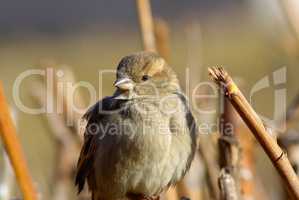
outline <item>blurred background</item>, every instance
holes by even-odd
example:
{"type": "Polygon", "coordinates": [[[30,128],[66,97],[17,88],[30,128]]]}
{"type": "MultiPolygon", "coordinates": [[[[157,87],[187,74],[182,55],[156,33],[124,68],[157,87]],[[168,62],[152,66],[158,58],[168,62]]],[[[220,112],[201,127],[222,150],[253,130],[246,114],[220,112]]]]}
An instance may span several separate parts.
{"type": "MultiPolygon", "coordinates": [[[[0,13],[0,79],[4,86],[7,99],[9,103],[28,164],[41,199],[77,199],[71,178],[78,154],[76,147],[80,145],[80,139],[74,139],[74,134],[70,134],[72,142],[66,142],[57,135],[72,132],[80,132],[79,128],[64,126],[57,122],[63,120],[59,114],[30,114],[20,111],[13,99],[13,86],[16,79],[21,73],[29,69],[45,69],[48,67],[63,70],[73,82],[86,81],[93,85],[96,90],[103,89],[102,95],[97,92],[97,99],[112,94],[114,75],[110,74],[104,78],[103,85],[99,85],[99,71],[103,69],[114,69],[122,57],[131,53],[142,50],[140,31],[135,0],[105,1],[96,0],[82,1],[56,0],[48,1],[28,0],[24,1],[12,0],[1,0],[0,13]],[[69,185],[65,187],[55,187],[60,183],[69,185]]],[[[270,79],[270,86],[253,95],[254,108],[259,113],[272,119],[274,111],[274,91],[277,87],[287,89],[286,104],[291,105],[299,90],[298,76],[299,72],[299,4],[297,0],[288,0],[284,1],[274,0],[190,0],[186,1],[172,0],[157,1],[153,0],[151,2],[153,16],[160,21],[168,34],[169,62],[178,74],[182,85],[186,87],[186,80],[191,78],[193,82],[208,80],[207,68],[213,66],[223,66],[240,83],[240,87],[247,98],[255,83],[266,76],[271,77],[274,71],[285,67],[287,80],[285,84],[276,87],[270,79]],[[187,76],[187,67],[191,72],[191,76],[187,76]]],[[[254,176],[261,184],[268,199],[286,199],[280,181],[267,158],[257,145],[254,151],[253,160],[256,172],[254,176]]],[[[32,108],[39,108],[44,102],[41,90],[44,86],[43,78],[39,76],[30,76],[23,81],[20,90],[20,96],[25,105],[32,108]]],[[[20,197],[20,193],[2,147],[0,157],[0,199],[6,200],[20,197]]],[[[205,189],[200,189],[205,177],[203,167],[198,157],[191,172],[197,174],[198,180],[187,180],[186,185],[201,196],[205,189]]],[[[81,88],[75,95],[78,106],[86,110],[90,97],[87,91],[81,88]]],[[[197,116],[203,120],[212,120],[207,116],[197,116]]],[[[292,123],[294,128],[296,133],[296,123],[292,123]]],[[[253,199],[266,199],[257,196],[253,199]]],[[[74,116],[75,120],[81,116],[74,116]]]]}

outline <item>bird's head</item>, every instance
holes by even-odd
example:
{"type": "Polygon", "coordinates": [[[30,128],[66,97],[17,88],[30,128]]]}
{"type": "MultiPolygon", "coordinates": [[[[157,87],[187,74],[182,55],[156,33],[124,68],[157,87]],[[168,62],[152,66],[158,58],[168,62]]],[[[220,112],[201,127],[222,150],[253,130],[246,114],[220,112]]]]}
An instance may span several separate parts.
{"type": "Polygon", "coordinates": [[[179,90],[178,80],[175,73],[162,57],[155,53],[149,52],[139,52],[122,58],[117,68],[116,80],[114,85],[117,89],[115,93],[115,98],[124,100],[138,98],[157,97],[164,96],[179,90]]]}

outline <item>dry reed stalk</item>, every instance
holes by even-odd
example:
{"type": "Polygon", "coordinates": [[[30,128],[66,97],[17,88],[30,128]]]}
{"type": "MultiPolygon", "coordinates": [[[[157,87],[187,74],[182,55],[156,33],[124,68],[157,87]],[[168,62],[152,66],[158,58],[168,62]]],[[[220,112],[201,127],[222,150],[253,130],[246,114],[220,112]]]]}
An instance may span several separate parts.
{"type": "Polygon", "coordinates": [[[212,143],[210,138],[204,138],[204,137],[199,140],[198,139],[198,143],[199,153],[206,167],[207,174],[207,178],[209,193],[211,199],[218,199],[220,193],[219,192],[218,182],[217,181],[219,173],[219,169],[214,159],[213,152],[212,143]]]}
{"type": "Polygon", "coordinates": [[[223,169],[220,174],[219,180],[220,196],[220,200],[238,200],[237,188],[236,183],[231,173],[224,168],[223,169]]]}
{"type": "MultiPolygon", "coordinates": [[[[62,97],[63,99],[62,105],[57,105],[64,109],[63,110],[63,115],[66,122],[74,125],[70,126],[66,126],[71,130],[72,134],[77,141],[78,139],[80,143],[83,143],[82,131],[81,128],[82,128],[80,123],[82,120],[81,121],[82,114],[78,113],[73,110],[72,106],[75,106],[80,108],[84,107],[85,103],[85,100],[80,90],[76,90],[76,95],[73,94],[74,91],[71,91],[65,92],[62,90],[57,90],[57,92],[56,96],[58,97],[62,97]]],[[[61,65],[60,68],[64,74],[62,78],[59,80],[56,78],[54,82],[54,85],[58,85],[58,82],[63,82],[65,86],[66,85],[74,85],[76,82],[76,78],[74,73],[71,69],[71,67],[65,65],[61,65]]],[[[55,99],[54,97],[53,102],[55,99]]]]}
{"type": "MultiPolygon", "coordinates": [[[[69,199],[70,195],[70,190],[73,184],[73,178],[74,166],[76,166],[77,158],[79,151],[79,144],[82,140],[79,134],[79,127],[76,127],[77,123],[79,119],[77,115],[71,115],[67,113],[73,111],[69,109],[70,99],[66,97],[66,93],[61,93],[62,91],[57,90],[48,98],[54,103],[58,96],[63,97],[63,101],[57,101],[57,107],[63,108],[62,114],[55,112],[49,115],[46,115],[49,126],[51,130],[51,133],[56,143],[56,167],[54,171],[53,186],[53,199],[62,200],[69,199]],[[69,120],[73,121],[75,126],[67,126],[67,118],[71,118],[69,120]]],[[[46,105],[47,103],[45,100],[43,91],[45,87],[45,84],[40,82],[35,82],[32,86],[31,94],[36,101],[41,105],[46,105]]],[[[75,83],[75,78],[71,70],[64,67],[64,74],[63,79],[59,81],[59,82],[70,83],[75,83]]],[[[53,84],[57,86],[58,82],[56,78],[53,84]]],[[[81,97],[79,99],[82,103],[81,97]]]]}
{"type": "Polygon", "coordinates": [[[293,35],[297,40],[298,44],[296,45],[299,45],[299,22],[298,24],[299,16],[299,5],[297,1],[295,0],[285,0],[283,1],[278,1],[279,5],[280,4],[282,11],[283,14],[286,21],[287,22],[290,29],[293,34],[293,35]]]}
{"type": "Polygon", "coordinates": [[[50,93],[51,99],[54,94],[58,98],[53,98],[52,101],[54,105],[56,104],[57,109],[56,109],[59,114],[62,114],[68,126],[68,128],[72,129],[72,133],[77,140],[82,143],[83,139],[81,132],[80,122],[81,120],[82,114],[78,113],[73,110],[72,105],[76,106],[78,108],[82,108],[85,104],[85,100],[80,90],[76,87],[76,95],[74,95],[75,91],[71,90],[77,82],[73,71],[72,71],[70,66],[66,65],[57,64],[54,60],[50,59],[44,59],[39,61],[38,66],[45,70],[48,76],[53,78],[53,82],[51,87],[53,88],[53,92],[50,93]]]}
{"type": "Polygon", "coordinates": [[[156,49],[154,31],[153,19],[152,18],[151,8],[149,0],[136,0],[137,9],[138,13],[139,21],[141,32],[143,47],[144,50],[147,51],[154,51],[155,53],[156,49]]]}
{"type": "MultiPolygon", "coordinates": [[[[12,166],[6,153],[4,149],[3,150],[2,152],[0,149],[0,155],[3,155],[3,163],[4,161],[2,168],[2,179],[0,182],[0,199],[3,200],[9,200],[11,196],[11,191],[12,191],[15,184],[15,178],[12,166]]],[[[18,124],[18,113],[15,108],[16,107],[12,107],[12,119],[15,125],[15,126],[17,130],[18,124]]]]}
{"type": "Polygon", "coordinates": [[[299,49],[299,22],[298,24],[299,18],[299,4],[297,0],[284,0],[282,1],[277,1],[281,9],[281,13],[283,18],[286,23],[286,27],[288,30],[288,35],[287,33],[285,37],[285,41],[283,44],[284,47],[289,56],[297,58],[298,57],[299,49]]]}
{"type": "MultiPolygon", "coordinates": [[[[298,125],[299,111],[299,95],[297,95],[289,107],[288,106],[286,117],[286,121],[282,121],[281,124],[282,128],[286,130],[278,134],[278,142],[286,151],[289,157],[291,164],[295,170],[296,173],[299,174],[299,156],[298,158],[299,152],[299,137],[298,132],[296,129],[297,123],[298,125]]],[[[289,196],[286,192],[285,194],[286,198],[289,196]]]]}
{"type": "Polygon", "coordinates": [[[5,152],[1,152],[2,155],[3,153],[4,164],[2,168],[2,180],[0,183],[0,199],[3,200],[9,200],[11,195],[11,191],[13,187],[14,183],[14,177],[13,170],[8,157],[5,152]]]}
{"type": "Polygon", "coordinates": [[[16,176],[19,185],[25,200],[37,200],[37,194],[28,168],[26,163],[24,154],[21,147],[21,144],[16,134],[16,130],[13,123],[5,97],[3,87],[0,81],[0,111],[1,109],[0,118],[0,135],[1,137],[8,156],[10,160],[16,176]]]}
{"type": "Polygon", "coordinates": [[[286,122],[288,126],[288,122],[290,122],[294,120],[295,118],[299,117],[299,94],[297,94],[291,104],[288,108],[286,114],[286,122]]]}
{"type": "Polygon", "coordinates": [[[253,199],[256,197],[261,196],[255,192],[255,187],[256,184],[253,179],[255,173],[254,154],[254,150],[255,144],[251,135],[248,135],[248,130],[242,125],[243,126],[238,129],[237,133],[239,137],[240,143],[241,148],[242,146],[242,154],[240,162],[240,187],[243,199],[253,199]]]}
{"type": "Polygon", "coordinates": [[[220,200],[236,200],[240,197],[239,189],[240,189],[238,177],[239,177],[239,162],[240,158],[239,153],[239,142],[235,134],[236,123],[234,123],[233,111],[231,106],[228,100],[224,98],[224,95],[222,95],[221,102],[223,102],[223,112],[221,117],[222,119],[220,125],[220,136],[218,140],[219,152],[219,163],[221,170],[220,175],[218,179],[220,192],[220,200]],[[232,127],[228,129],[228,126],[232,127]]]}
{"type": "Polygon", "coordinates": [[[156,44],[157,50],[162,57],[167,61],[169,61],[170,57],[169,33],[169,29],[167,23],[162,19],[155,19],[154,22],[154,29],[156,44]]]}
{"type": "Polygon", "coordinates": [[[260,183],[260,178],[255,176],[256,173],[255,168],[255,159],[254,152],[256,144],[254,140],[254,137],[250,134],[250,130],[246,126],[245,124],[240,121],[241,119],[233,109],[234,113],[236,125],[234,127],[235,132],[237,137],[238,137],[241,149],[242,154],[240,157],[240,169],[239,174],[240,186],[240,190],[242,199],[257,199],[264,200],[269,199],[263,187],[260,183]]]}
{"type": "MultiPolygon", "coordinates": [[[[254,180],[255,163],[254,162],[254,149],[255,145],[254,140],[252,135],[250,135],[250,130],[246,126],[241,120],[241,119],[233,108],[231,104],[228,99],[225,99],[224,110],[224,114],[223,121],[224,125],[227,123],[231,123],[233,127],[233,135],[236,139],[233,139],[239,143],[237,146],[232,144],[232,147],[235,146],[235,155],[233,159],[238,168],[236,174],[238,177],[234,176],[233,178],[238,178],[238,185],[237,183],[239,195],[242,199],[255,199],[255,197],[258,199],[267,199],[264,194],[264,198],[259,198],[262,194],[256,192],[255,189],[256,182],[254,180]],[[237,150],[241,148],[241,152],[237,150]],[[242,154],[243,155],[237,155],[242,154]]],[[[238,83],[242,85],[243,81],[239,79],[238,83]]],[[[261,187],[258,188],[261,189],[261,187]]]]}
{"type": "Polygon", "coordinates": [[[298,150],[299,152],[299,136],[297,130],[296,132],[296,127],[299,116],[299,95],[297,95],[287,110],[286,121],[281,123],[283,127],[284,125],[285,131],[279,134],[278,141],[281,146],[286,150],[289,156],[292,165],[296,170],[297,175],[299,171],[299,160],[297,155],[299,155],[298,150]]]}
{"type": "Polygon", "coordinates": [[[289,191],[295,199],[299,199],[299,180],[286,155],[277,143],[276,141],[266,130],[263,123],[251,106],[246,99],[232,79],[223,68],[220,67],[216,68],[210,68],[209,71],[211,77],[218,85],[224,89],[226,96],[231,102],[234,107],[247,125],[263,148],[266,153],[271,160],[273,164],[276,168],[281,177],[284,181],[289,191]]]}
{"type": "MultiPolygon", "coordinates": [[[[255,144],[253,136],[250,134],[250,130],[246,126],[241,120],[241,119],[233,108],[228,99],[227,98],[225,102],[224,113],[224,125],[227,121],[233,125],[233,129],[235,138],[235,141],[238,141],[239,145],[234,148],[236,156],[232,159],[238,165],[238,169],[237,174],[239,183],[236,185],[240,196],[243,199],[262,199],[264,200],[269,199],[265,193],[264,189],[261,185],[257,186],[258,182],[258,177],[254,178],[255,172],[255,167],[254,154],[255,144]],[[237,155],[237,147],[242,150],[238,153],[243,155],[237,155]]],[[[234,145],[232,143],[232,148],[234,145]]]]}
{"type": "Polygon", "coordinates": [[[229,168],[233,170],[236,170],[238,166],[239,158],[240,160],[239,151],[239,143],[238,138],[237,138],[235,133],[236,127],[236,123],[234,123],[232,114],[232,108],[228,100],[227,99],[223,99],[224,105],[224,111],[221,117],[222,118],[220,126],[220,133],[221,135],[218,141],[220,153],[219,163],[221,168],[226,167],[224,168],[229,168]]]}
{"type": "MultiPolygon", "coordinates": [[[[216,160],[216,152],[214,148],[214,145],[212,136],[217,134],[199,134],[197,142],[199,151],[196,154],[204,164],[203,165],[205,169],[206,174],[205,179],[207,180],[202,186],[198,188],[197,192],[197,196],[201,196],[202,199],[208,199],[206,198],[217,199],[219,196],[219,189],[217,180],[219,173],[219,169],[216,160]]],[[[190,85],[187,85],[190,89],[186,92],[187,96],[191,96],[191,91],[196,89],[201,80],[201,76],[202,52],[202,36],[200,27],[200,23],[198,21],[194,21],[186,26],[187,48],[187,65],[191,70],[186,72],[188,76],[187,79],[190,80],[190,85]]],[[[200,100],[195,102],[193,106],[199,106],[203,108],[211,105],[209,100],[200,98],[200,100]]],[[[195,116],[198,120],[203,120],[206,124],[209,119],[204,118],[204,115],[195,115],[198,113],[194,112],[195,116]]],[[[205,95],[207,87],[200,87],[199,92],[205,95]]]]}
{"type": "MultiPolygon", "coordinates": [[[[240,167],[239,174],[241,198],[245,200],[256,199],[261,200],[265,200],[270,199],[265,189],[264,185],[261,184],[260,176],[256,176],[256,164],[255,151],[257,143],[254,138],[249,129],[238,114],[231,104],[230,105],[231,109],[230,109],[233,123],[234,121],[234,129],[235,133],[238,138],[239,142],[239,146],[241,147],[241,154],[239,163],[240,167]]],[[[244,80],[238,77],[236,81],[240,89],[244,85],[244,80]]]]}

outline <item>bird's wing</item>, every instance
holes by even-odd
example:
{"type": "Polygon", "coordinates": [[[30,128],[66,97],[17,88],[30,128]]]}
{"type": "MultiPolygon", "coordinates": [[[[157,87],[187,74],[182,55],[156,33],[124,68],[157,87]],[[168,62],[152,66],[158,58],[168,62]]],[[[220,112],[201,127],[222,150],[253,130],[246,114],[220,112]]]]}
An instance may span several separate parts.
{"type": "Polygon", "coordinates": [[[95,137],[93,136],[88,136],[90,137],[85,137],[83,146],[81,150],[80,156],[77,165],[77,171],[75,183],[78,188],[78,193],[79,193],[83,190],[86,178],[87,178],[93,168],[94,154],[96,150],[95,137]]]}
{"type": "MultiPolygon", "coordinates": [[[[174,128],[173,130],[174,132],[178,130],[181,131],[185,128],[183,127],[182,126],[182,122],[181,124],[182,117],[185,118],[186,125],[188,129],[188,132],[190,136],[191,140],[191,151],[189,155],[186,164],[182,173],[183,177],[189,169],[195,154],[196,148],[196,143],[198,130],[197,128],[196,121],[188,105],[187,98],[181,93],[175,93],[179,98],[181,101],[183,106],[184,116],[175,115],[174,114],[170,120],[170,126],[174,125],[175,126],[179,126],[178,129],[174,128]]],[[[170,185],[171,185],[175,184],[177,180],[173,179],[172,179],[169,184],[170,185]]]]}
{"type": "Polygon", "coordinates": [[[189,131],[190,134],[193,141],[196,141],[198,132],[198,129],[195,118],[194,117],[189,106],[188,100],[187,99],[184,94],[180,92],[176,92],[175,94],[177,95],[182,102],[184,107],[185,118],[186,120],[189,131]]]}
{"type": "MultiPolygon", "coordinates": [[[[85,181],[89,175],[90,176],[93,171],[94,158],[97,150],[99,147],[100,143],[98,138],[101,133],[97,133],[95,134],[89,132],[89,125],[94,124],[99,124],[100,121],[104,119],[107,114],[102,113],[101,111],[105,110],[105,111],[109,110],[114,109],[115,104],[114,100],[110,97],[106,97],[101,101],[98,102],[90,108],[88,110],[83,117],[83,119],[87,121],[87,124],[85,129],[83,146],[81,150],[77,165],[77,171],[76,175],[75,184],[78,188],[78,193],[79,193],[83,190],[85,182],[85,181]]],[[[98,129],[99,132],[102,130],[98,129]]]]}
{"type": "MultiPolygon", "coordinates": [[[[91,134],[88,134],[87,129],[86,129],[84,135],[84,141],[83,146],[81,150],[77,165],[77,172],[75,182],[75,184],[78,188],[78,193],[79,193],[83,190],[87,176],[89,175],[93,167],[94,156],[96,149],[96,136],[91,134]]],[[[98,102],[87,111],[83,117],[84,120],[87,120],[87,124],[86,127],[93,121],[93,118],[97,117],[96,114],[98,110],[99,104],[101,102],[98,102]]]]}
{"type": "Polygon", "coordinates": [[[191,147],[192,151],[188,159],[184,174],[188,171],[191,165],[192,161],[194,157],[197,146],[198,126],[197,128],[197,126],[196,121],[190,109],[189,105],[185,96],[181,93],[177,94],[183,103],[185,111],[185,116],[187,124],[192,141],[191,147]]]}

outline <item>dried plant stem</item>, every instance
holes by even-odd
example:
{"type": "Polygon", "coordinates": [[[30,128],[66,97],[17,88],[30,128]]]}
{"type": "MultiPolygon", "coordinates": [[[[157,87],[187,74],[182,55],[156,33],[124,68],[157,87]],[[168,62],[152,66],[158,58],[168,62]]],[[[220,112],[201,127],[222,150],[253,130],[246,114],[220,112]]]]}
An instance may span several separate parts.
{"type": "Polygon", "coordinates": [[[249,130],[242,123],[242,126],[237,130],[239,130],[237,134],[238,134],[240,142],[240,146],[242,147],[242,154],[240,162],[240,188],[242,192],[242,197],[245,199],[253,199],[256,197],[258,198],[259,194],[255,191],[255,187],[256,183],[255,183],[253,178],[255,173],[254,158],[254,141],[251,135],[248,135],[249,130]]]}
{"type": "Polygon", "coordinates": [[[239,144],[238,140],[236,136],[234,127],[236,127],[234,123],[233,124],[232,108],[228,100],[223,97],[221,100],[223,107],[223,112],[221,118],[222,118],[220,128],[220,132],[221,136],[218,140],[219,152],[219,163],[221,170],[219,178],[220,200],[237,200],[239,195],[238,191],[240,187],[238,187],[239,182],[237,178],[238,178],[239,171],[238,166],[239,168],[239,144]],[[228,126],[233,126],[229,129],[225,128],[228,126]]]}
{"type": "MultiPolygon", "coordinates": [[[[212,137],[213,134],[211,134],[204,136],[204,134],[199,134],[197,143],[199,149],[196,154],[199,158],[204,164],[202,166],[206,172],[205,177],[206,181],[198,187],[198,193],[202,199],[210,198],[211,199],[217,199],[219,196],[219,190],[217,180],[219,172],[219,169],[215,158],[216,154],[212,137]]],[[[190,80],[190,85],[186,85],[187,87],[186,94],[191,95],[190,91],[194,91],[200,82],[201,72],[201,67],[200,65],[202,62],[201,48],[202,44],[201,36],[200,25],[198,21],[194,21],[187,25],[186,33],[187,41],[187,66],[189,66],[192,73],[186,73],[190,75],[190,77],[186,78],[190,80]]],[[[196,101],[194,105],[200,105],[203,107],[210,105],[207,99],[200,99],[200,101],[196,101]]],[[[203,115],[197,115],[200,113],[194,112],[196,118],[200,120],[206,121],[206,118],[202,119],[203,115]]],[[[201,88],[200,92],[205,93],[205,88],[201,88]]],[[[198,199],[197,197],[193,199],[198,199]]]]}
{"type": "Polygon", "coordinates": [[[269,157],[284,181],[290,193],[297,199],[299,199],[299,181],[287,157],[287,156],[279,146],[276,141],[266,130],[263,123],[234,82],[232,79],[222,67],[215,68],[209,69],[210,74],[212,78],[218,85],[224,89],[226,96],[231,102],[234,107],[247,125],[263,148],[266,153],[269,157]]]}
{"type": "MultiPolygon", "coordinates": [[[[53,199],[62,200],[69,199],[70,195],[70,190],[72,187],[74,167],[76,163],[77,156],[79,152],[79,143],[83,142],[80,137],[78,123],[81,117],[77,114],[70,114],[67,112],[73,112],[70,108],[69,104],[73,104],[72,99],[69,97],[62,90],[58,90],[48,97],[54,102],[59,96],[63,97],[63,101],[57,101],[57,108],[63,108],[62,113],[54,113],[50,115],[46,115],[46,118],[51,130],[51,133],[56,143],[57,156],[56,157],[56,169],[54,170],[53,187],[53,199]],[[74,127],[67,125],[67,120],[73,121],[74,127]]],[[[45,88],[45,83],[39,82],[35,82],[32,86],[31,94],[34,99],[41,105],[45,105],[47,103],[43,97],[43,88],[45,88]]],[[[59,81],[67,83],[76,83],[75,78],[73,73],[69,67],[63,66],[64,76],[59,81]]],[[[79,103],[81,107],[83,104],[83,97],[79,92],[79,103]]],[[[58,84],[58,79],[54,79],[54,86],[58,84]]]]}
{"type": "Polygon", "coordinates": [[[153,21],[152,17],[151,8],[149,0],[136,0],[137,9],[138,13],[140,27],[141,29],[141,33],[143,45],[143,49],[146,51],[156,51],[155,41],[154,30],[153,21]]]}
{"type": "Polygon", "coordinates": [[[203,138],[205,137],[198,139],[198,143],[199,153],[207,169],[207,178],[209,189],[209,195],[210,195],[212,199],[217,199],[219,196],[219,189],[217,181],[218,176],[219,172],[219,169],[213,155],[213,151],[211,139],[209,138],[203,138]]]}
{"type": "Polygon", "coordinates": [[[298,43],[299,43],[299,25],[298,21],[299,17],[298,10],[299,12],[299,7],[297,3],[296,5],[296,1],[289,0],[285,0],[283,1],[278,1],[278,2],[280,5],[282,10],[282,14],[284,15],[286,22],[287,22],[291,32],[292,32],[294,37],[296,38],[298,43]]]}
{"type": "Polygon", "coordinates": [[[160,19],[155,19],[154,24],[154,29],[156,44],[157,50],[160,55],[167,61],[169,61],[170,55],[169,35],[169,29],[167,24],[164,20],[160,19]]]}
{"type": "MultiPolygon", "coordinates": [[[[256,183],[255,184],[253,177],[255,167],[254,166],[253,156],[254,142],[253,137],[250,133],[250,131],[242,121],[227,98],[226,99],[224,95],[220,96],[224,98],[224,111],[223,118],[222,135],[227,135],[230,142],[223,141],[225,146],[228,146],[232,156],[225,156],[222,158],[230,158],[228,164],[231,163],[233,169],[232,173],[232,177],[235,181],[237,187],[234,188],[238,191],[234,191],[241,197],[239,198],[250,199],[258,198],[261,195],[254,190],[256,183]],[[233,131],[230,135],[229,132],[225,133],[225,128],[231,126],[233,131]]],[[[219,152],[228,152],[224,150],[221,151],[221,148],[219,152]]],[[[265,199],[267,198],[259,198],[261,199],[265,199]]],[[[258,188],[261,189],[261,187],[258,188]]]]}
{"type": "MultiPolygon", "coordinates": [[[[299,113],[299,95],[297,94],[295,98],[287,110],[286,119],[286,121],[282,121],[281,124],[282,128],[286,129],[285,130],[284,132],[279,133],[278,140],[279,145],[281,145],[286,151],[289,157],[291,164],[295,170],[296,173],[299,174],[299,157],[298,159],[299,151],[299,137],[298,133],[295,129],[296,126],[298,121],[299,113]]],[[[288,195],[289,196],[287,193],[285,193],[286,199],[288,195]]]]}
{"type": "Polygon", "coordinates": [[[297,170],[296,172],[298,175],[299,171],[299,160],[297,154],[298,156],[299,150],[299,137],[298,132],[294,129],[297,124],[298,119],[299,115],[299,95],[297,95],[287,110],[286,121],[282,121],[282,122],[281,126],[285,128],[285,131],[279,134],[278,141],[278,142],[287,152],[289,156],[290,161],[293,167],[297,170]]]}
{"type": "Polygon", "coordinates": [[[238,200],[237,189],[235,181],[231,173],[224,168],[221,172],[220,175],[219,179],[220,197],[221,200],[238,200]]]}
{"type": "Polygon", "coordinates": [[[37,198],[36,190],[35,189],[25,159],[21,146],[20,142],[16,134],[16,130],[12,121],[9,110],[8,105],[6,101],[3,87],[1,82],[0,85],[0,111],[1,109],[0,118],[0,135],[2,139],[7,153],[10,160],[16,176],[19,185],[23,194],[24,200],[36,200],[37,198]]]}
{"type": "Polygon", "coordinates": [[[292,121],[299,116],[299,94],[297,94],[291,104],[288,108],[286,114],[286,122],[288,126],[288,122],[292,121]]]}
{"type": "Polygon", "coordinates": [[[4,164],[2,168],[2,179],[0,183],[0,190],[3,192],[0,192],[0,199],[3,200],[9,200],[11,195],[11,191],[15,182],[13,181],[15,181],[13,173],[13,170],[7,155],[6,154],[6,153],[1,151],[1,154],[5,156],[3,156],[4,160],[4,164]]]}

